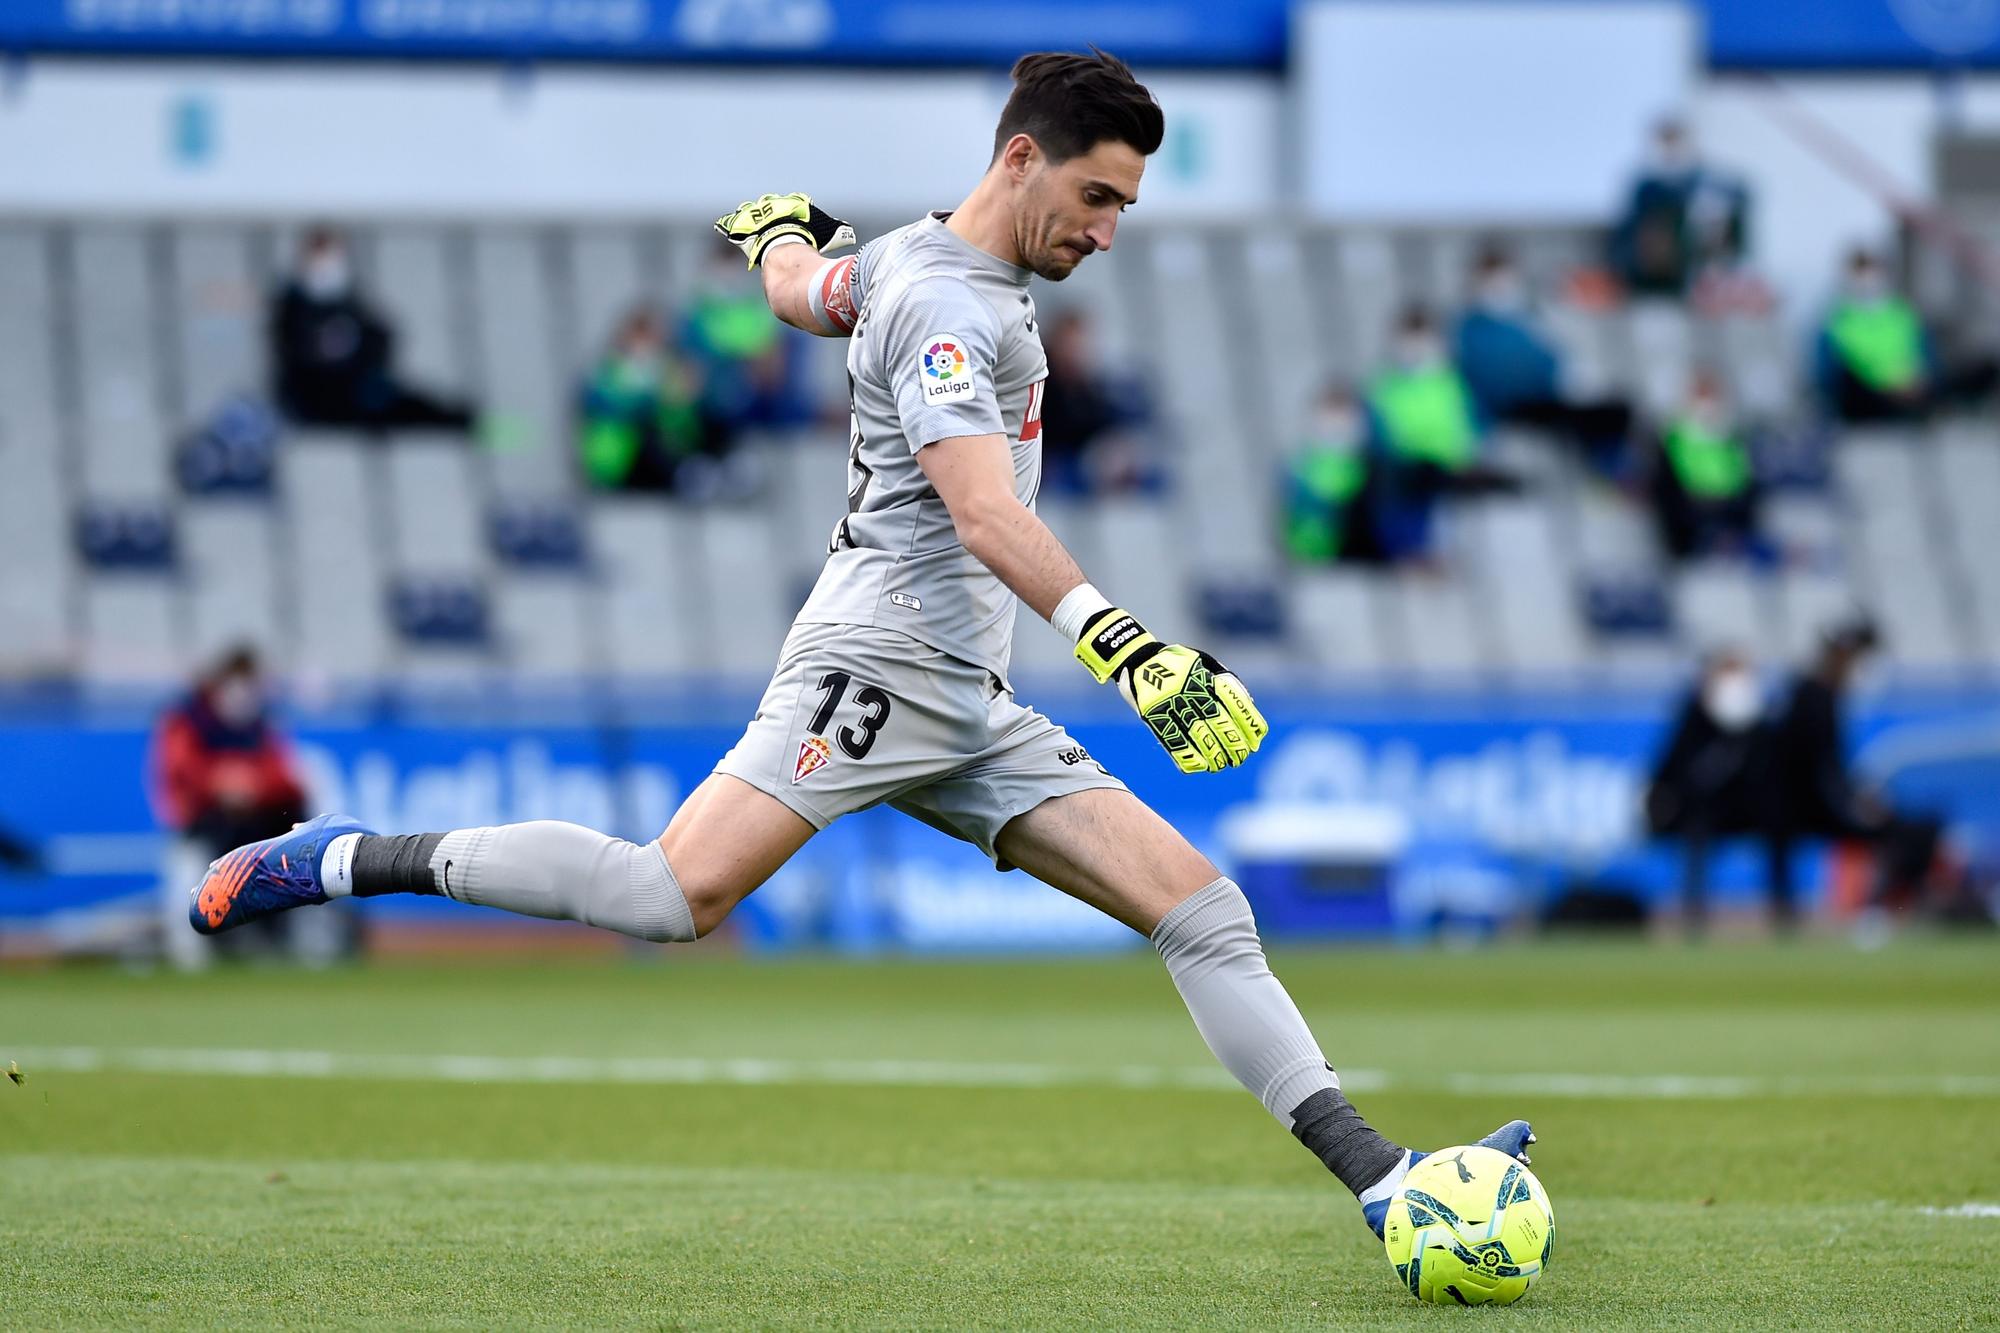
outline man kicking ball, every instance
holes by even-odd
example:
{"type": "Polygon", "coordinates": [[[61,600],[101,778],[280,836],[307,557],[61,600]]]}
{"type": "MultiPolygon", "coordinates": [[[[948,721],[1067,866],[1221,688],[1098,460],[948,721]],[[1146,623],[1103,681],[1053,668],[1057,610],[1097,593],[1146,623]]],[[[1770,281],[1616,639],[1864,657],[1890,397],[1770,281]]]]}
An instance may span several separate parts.
{"type": "MultiPolygon", "coordinates": [[[[854,235],[802,195],[765,195],[716,224],[762,273],[771,309],[786,322],[824,336],[846,336],[853,407],[847,509],[753,721],[653,843],[639,845],[555,821],[383,837],[332,814],[219,858],[191,897],[193,927],[208,934],[290,907],[347,895],[436,894],[532,916],[580,921],[651,941],[686,942],[708,933],[818,831],[843,814],[886,802],[1097,908],[1152,939],[1210,1050],[1358,1199],[1378,1236],[1390,1197],[1417,1156],[1373,1130],[1352,1106],[1296,1006],[1268,968],[1248,903],[1238,887],[1044,715],[1017,702],[1007,681],[1018,598],[1074,642],[1078,661],[1129,701],[1185,773],[1213,772],[1245,762],[1268,729],[1245,687],[1208,653],[1160,640],[1095,588],[1033,509],[1041,472],[1039,408],[1047,366],[1036,330],[1031,277],[1060,281],[1093,252],[1108,248],[1164,130],[1162,109],[1120,60],[1103,54],[1031,54],[1017,63],[986,173],[960,207],[888,233],[849,258],[823,259],[854,235]]],[[[1481,1141],[1525,1162],[1531,1127],[1517,1119],[1481,1141]]]]}

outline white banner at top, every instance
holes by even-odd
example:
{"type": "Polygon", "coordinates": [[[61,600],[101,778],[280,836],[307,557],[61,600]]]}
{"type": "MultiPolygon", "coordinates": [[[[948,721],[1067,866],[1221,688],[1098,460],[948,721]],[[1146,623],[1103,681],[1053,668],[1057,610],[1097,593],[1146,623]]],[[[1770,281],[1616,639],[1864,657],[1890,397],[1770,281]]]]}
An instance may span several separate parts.
{"type": "MultiPolygon", "coordinates": [[[[0,99],[0,210],[52,213],[544,217],[712,216],[741,198],[772,190],[804,189],[850,215],[911,215],[961,200],[987,165],[995,123],[1010,85],[1003,75],[786,72],[776,97],[771,72],[569,68],[523,75],[466,67],[229,66],[38,61],[0,99]]],[[[1276,196],[1280,92],[1266,76],[1171,74],[1151,82],[1168,115],[1168,139],[1149,167],[1135,219],[1232,216],[1271,206],[1276,196]]]]}

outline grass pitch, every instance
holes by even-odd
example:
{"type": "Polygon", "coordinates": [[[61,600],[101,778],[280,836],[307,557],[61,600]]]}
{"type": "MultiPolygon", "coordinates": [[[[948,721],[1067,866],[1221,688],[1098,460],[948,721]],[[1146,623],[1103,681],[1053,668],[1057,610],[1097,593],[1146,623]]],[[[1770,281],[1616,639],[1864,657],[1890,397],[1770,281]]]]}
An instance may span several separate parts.
{"type": "Polygon", "coordinates": [[[1430,1147],[1468,1139],[1517,1114],[1537,1122],[1536,1168],[1557,1207],[1555,1263],[1524,1302],[1507,1310],[1428,1310],[1402,1292],[1349,1197],[1248,1096],[1225,1085],[1150,956],[1054,962],[760,963],[699,951],[618,966],[379,966],[318,974],[251,969],[187,978],[84,969],[0,973],[0,1068],[18,1058],[26,1083],[0,1082],[0,1326],[1274,1327],[1391,1328],[1465,1320],[1569,1328],[1976,1327],[2000,1320],[2000,952],[1990,942],[1909,940],[1870,956],[1831,946],[1538,945],[1473,952],[1289,952],[1273,958],[1365,1112],[1390,1134],[1430,1147]]]}

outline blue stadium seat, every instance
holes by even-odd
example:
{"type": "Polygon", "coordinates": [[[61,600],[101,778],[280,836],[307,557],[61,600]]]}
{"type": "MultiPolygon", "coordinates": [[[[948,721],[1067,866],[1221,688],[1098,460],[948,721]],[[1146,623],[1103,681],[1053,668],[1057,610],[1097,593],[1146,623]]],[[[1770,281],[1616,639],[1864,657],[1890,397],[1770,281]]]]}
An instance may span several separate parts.
{"type": "Polygon", "coordinates": [[[482,647],[490,641],[489,602],[484,588],[474,581],[465,578],[434,576],[411,576],[398,580],[391,588],[390,615],[397,630],[407,643],[482,647]]]}
{"type": "Polygon", "coordinates": [[[88,565],[99,570],[144,570],[171,571],[177,562],[173,515],[164,504],[141,502],[102,502],[85,505],[76,516],[75,535],[78,551],[88,565]]]}

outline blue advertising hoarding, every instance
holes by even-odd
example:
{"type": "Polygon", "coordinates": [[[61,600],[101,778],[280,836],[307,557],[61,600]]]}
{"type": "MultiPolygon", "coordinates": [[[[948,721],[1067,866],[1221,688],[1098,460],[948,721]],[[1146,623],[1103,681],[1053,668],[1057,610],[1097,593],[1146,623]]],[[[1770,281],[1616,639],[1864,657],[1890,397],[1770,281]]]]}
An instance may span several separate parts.
{"type": "MultiPolygon", "coordinates": [[[[0,6],[0,48],[89,52],[407,58],[801,61],[831,64],[1006,64],[1027,49],[1078,49],[1093,42],[1141,64],[1278,69],[1284,65],[1291,5],[1284,0],[1233,0],[1225,5],[1188,0],[965,0],[943,7],[906,0],[8,0],[0,6]]],[[[1699,0],[1710,66],[1739,69],[1927,68],[1945,62],[2000,65],[2000,7],[1966,0],[1699,0]]]]}
{"type": "MultiPolygon", "coordinates": [[[[1405,894],[1470,875],[1507,899],[1497,907],[1522,912],[1570,883],[1612,883],[1655,899],[1674,891],[1679,869],[1673,850],[1645,844],[1638,822],[1640,795],[1673,700],[1655,694],[1514,696],[1479,693],[1273,699],[1273,736],[1246,768],[1205,778],[1180,775],[1132,720],[1089,703],[1052,709],[1092,754],[1248,885],[1256,868],[1234,862],[1225,826],[1248,810],[1383,811],[1408,831],[1394,871],[1405,894]]],[[[389,833],[545,818],[564,819],[640,839],[652,837],[740,732],[734,723],[499,722],[384,717],[299,723],[296,746],[316,807],[346,811],[389,833]]],[[[748,903],[738,919],[750,947],[937,950],[1119,947],[1133,942],[1123,929],[1019,874],[997,875],[976,851],[884,808],[839,821],[748,903]]],[[[48,710],[0,717],[0,823],[40,843],[51,874],[0,874],[0,928],[30,928],[56,914],[152,892],[165,845],[146,800],[144,720],[130,717],[104,722],[48,710]]],[[[1869,707],[1853,737],[1910,796],[1953,817],[1963,843],[1987,858],[2000,850],[2000,696],[1902,696],[1869,707]]],[[[371,912],[477,923],[494,915],[432,899],[371,902],[371,912]]],[[[1722,894],[1750,892],[1761,868],[1747,847],[1718,868],[1722,894]]],[[[1353,926],[1381,910],[1357,899],[1344,917],[1353,926]]],[[[1312,928],[1312,919],[1268,916],[1266,926],[1312,928]]]]}

